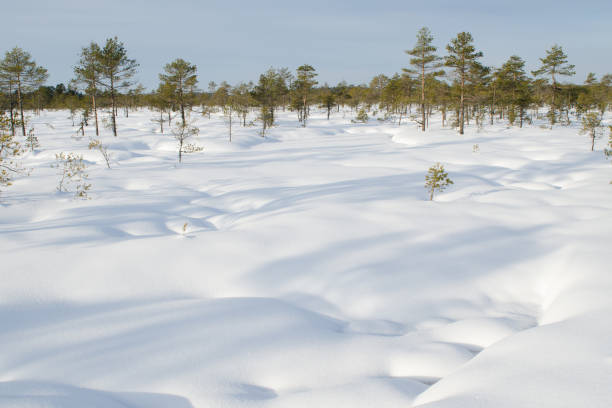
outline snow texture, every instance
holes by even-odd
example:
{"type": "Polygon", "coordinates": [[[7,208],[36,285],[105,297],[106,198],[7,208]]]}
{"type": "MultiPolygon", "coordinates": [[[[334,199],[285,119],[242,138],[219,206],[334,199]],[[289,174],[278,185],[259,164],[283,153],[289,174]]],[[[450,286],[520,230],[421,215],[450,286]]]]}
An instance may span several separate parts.
{"type": "Polygon", "coordinates": [[[180,166],[173,136],[160,133],[145,109],[119,119],[119,137],[104,129],[102,140],[112,155],[112,168],[108,170],[99,152],[87,150],[88,137],[78,139],[65,110],[32,117],[42,147],[26,155],[23,163],[34,171],[3,191],[0,212],[0,408],[62,408],[347,407],[507,408],[612,407],[612,270],[609,265],[612,224],[612,166],[604,159],[601,140],[595,153],[575,126],[544,129],[536,124],[522,129],[499,124],[478,130],[472,125],[462,137],[433,118],[431,130],[422,134],[413,123],[400,126],[387,122],[351,123],[351,113],[316,114],[305,129],[297,126],[294,114],[279,112],[280,123],[263,139],[254,128],[235,127],[231,145],[222,116],[196,117],[201,135],[192,141],[204,147],[204,152],[186,155],[180,166]],[[74,200],[72,194],[54,191],[59,177],[51,166],[60,151],[84,154],[92,187],[91,200],[74,200]],[[438,161],[444,165],[455,184],[430,202],[423,181],[428,168],[438,161]]]}

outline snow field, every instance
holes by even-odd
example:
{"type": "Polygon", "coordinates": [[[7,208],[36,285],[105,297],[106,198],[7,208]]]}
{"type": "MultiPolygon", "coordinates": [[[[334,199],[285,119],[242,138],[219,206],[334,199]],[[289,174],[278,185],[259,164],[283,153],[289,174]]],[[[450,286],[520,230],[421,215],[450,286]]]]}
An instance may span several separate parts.
{"type": "Polygon", "coordinates": [[[498,124],[460,136],[434,118],[431,130],[422,135],[413,124],[399,127],[389,123],[350,124],[350,114],[335,113],[329,122],[318,113],[305,129],[298,127],[292,113],[279,113],[279,124],[265,139],[257,135],[257,128],[236,128],[230,145],[222,117],[197,118],[203,152],[185,156],[183,165],[177,165],[176,145],[170,135],[160,135],[145,109],[120,119],[117,139],[104,130],[102,139],[114,157],[109,170],[98,152],[87,150],[88,138],[76,139],[67,112],[46,112],[34,119],[42,149],[26,156],[23,163],[34,171],[2,193],[0,220],[2,263],[0,296],[0,407],[305,407],[512,407],[609,406],[612,402],[611,289],[609,242],[612,225],[612,168],[599,151],[592,153],[587,138],[574,127],[547,130],[536,126],[520,129],[498,124]],[[56,193],[57,171],[50,167],[59,151],[82,153],[89,164],[92,200],[76,202],[69,193],[56,193]],[[443,163],[455,184],[430,203],[423,187],[425,172],[435,162],[443,163]]]}

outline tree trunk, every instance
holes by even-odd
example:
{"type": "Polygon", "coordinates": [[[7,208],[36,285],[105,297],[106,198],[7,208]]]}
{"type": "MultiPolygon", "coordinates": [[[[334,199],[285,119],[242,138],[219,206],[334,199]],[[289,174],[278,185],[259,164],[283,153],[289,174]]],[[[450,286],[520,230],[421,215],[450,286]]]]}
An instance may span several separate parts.
{"type": "Polygon", "coordinates": [[[18,84],[17,90],[18,102],[20,111],[21,125],[22,129],[22,133],[24,137],[26,136],[25,125],[24,115],[23,110],[23,104],[21,92],[21,83],[19,75],[18,74],[17,81],[17,86],[18,84]]]}
{"type": "MultiPolygon", "coordinates": [[[[421,128],[424,133],[426,129],[426,122],[425,124],[426,119],[425,106],[425,63],[422,64],[421,86],[421,101],[422,119],[421,128]]],[[[424,50],[423,53],[422,57],[424,58],[424,50]]]]}
{"type": "Polygon", "coordinates": [[[99,136],[99,128],[98,119],[96,102],[95,97],[95,90],[94,93],[92,95],[92,105],[94,113],[95,123],[96,136],[99,136]]]}
{"type": "Polygon", "coordinates": [[[307,101],[305,96],[303,99],[303,109],[302,124],[304,128],[306,127],[307,113],[307,101]]]}
{"type": "Polygon", "coordinates": [[[117,137],[116,120],[116,106],[115,95],[114,82],[112,76],[111,77],[111,83],[110,81],[111,87],[110,86],[111,96],[111,116],[113,133],[115,137],[117,137]]]}
{"type": "Polygon", "coordinates": [[[459,115],[460,113],[459,124],[459,132],[462,136],[464,133],[464,80],[462,76],[461,83],[461,89],[460,106],[460,110],[459,115]]]}
{"type": "Polygon", "coordinates": [[[9,80],[9,94],[10,114],[11,134],[14,138],[15,134],[15,125],[14,108],[13,97],[12,86],[12,82],[13,81],[9,80]]]}
{"type": "Polygon", "coordinates": [[[493,89],[493,95],[490,107],[490,124],[492,125],[494,124],[495,106],[496,92],[496,88],[494,84],[493,89]]]}
{"type": "MultiPolygon", "coordinates": [[[[460,107],[460,119],[459,123],[460,127],[459,132],[462,136],[464,133],[464,95],[465,79],[465,75],[464,68],[463,67],[463,71],[461,73],[461,86],[460,107]]],[[[466,64],[465,63],[462,56],[462,64],[466,64]]]]}
{"type": "Polygon", "coordinates": [[[232,108],[230,104],[229,111],[229,138],[230,144],[232,141],[232,108]]]}
{"type": "Polygon", "coordinates": [[[182,77],[179,78],[178,91],[178,99],[180,107],[181,118],[182,122],[182,127],[184,128],[186,127],[185,110],[185,103],[183,95],[183,81],[182,77]]]}

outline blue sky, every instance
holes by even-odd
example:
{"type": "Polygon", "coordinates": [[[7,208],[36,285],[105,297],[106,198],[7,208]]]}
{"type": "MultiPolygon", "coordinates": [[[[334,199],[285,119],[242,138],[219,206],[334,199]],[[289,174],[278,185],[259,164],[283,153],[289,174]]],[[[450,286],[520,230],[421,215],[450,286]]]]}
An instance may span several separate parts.
{"type": "Polygon", "coordinates": [[[0,52],[18,46],[30,52],[38,63],[49,70],[51,84],[69,81],[81,47],[92,41],[103,43],[106,38],[117,35],[125,45],[130,55],[140,63],[138,80],[148,88],[156,87],[163,65],[180,56],[198,66],[200,84],[203,89],[209,81],[236,83],[242,80],[254,80],[270,66],[295,68],[304,63],[312,64],[319,73],[320,82],[336,83],[343,80],[353,83],[366,83],[375,75],[381,73],[390,75],[408,65],[408,57],[403,51],[414,46],[416,31],[423,26],[430,27],[441,55],[449,40],[462,30],[473,33],[476,47],[484,52],[483,64],[498,66],[514,53],[527,60],[528,69],[535,69],[545,50],[557,43],[563,47],[578,72],[571,82],[582,82],[589,71],[599,76],[612,71],[612,1],[584,1],[580,2],[539,0],[504,2],[492,0],[455,1],[445,0],[413,1],[405,0],[355,1],[335,0],[286,1],[276,0],[245,1],[147,0],[105,0],[97,2],[78,0],[23,0],[8,2],[2,6],[4,18],[0,28],[0,52]]]}

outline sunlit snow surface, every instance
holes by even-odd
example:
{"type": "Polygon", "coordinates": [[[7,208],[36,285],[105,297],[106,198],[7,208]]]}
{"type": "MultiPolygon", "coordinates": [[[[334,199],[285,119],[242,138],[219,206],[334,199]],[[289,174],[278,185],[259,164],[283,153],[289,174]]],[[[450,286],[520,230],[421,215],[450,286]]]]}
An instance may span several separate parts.
{"type": "Polygon", "coordinates": [[[196,119],[201,133],[194,141],[206,150],[185,156],[183,165],[177,165],[176,143],[150,120],[155,114],[144,110],[119,118],[119,137],[104,129],[102,139],[114,157],[109,171],[98,152],[87,150],[88,138],[77,139],[68,112],[47,112],[32,118],[42,147],[24,157],[24,165],[34,170],[3,191],[0,212],[0,408],[80,408],[331,407],[335,408],[386,407],[612,407],[612,165],[601,154],[607,135],[591,153],[588,137],[579,135],[577,125],[544,129],[537,124],[519,130],[500,123],[477,131],[473,124],[462,137],[433,117],[431,131],[421,134],[414,123],[398,125],[373,120],[368,124],[351,124],[351,112],[334,112],[330,121],[317,112],[304,130],[297,125],[295,114],[280,112],[279,124],[264,140],[255,128],[235,127],[231,145],[222,116],[196,119]],[[56,192],[55,153],[82,152],[90,167],[91,201],[74,200],[70,194],[56,192]],[[455,184],[430,202],[423,186],[426,170],[438,161],[444,165],[455,184]]]}

